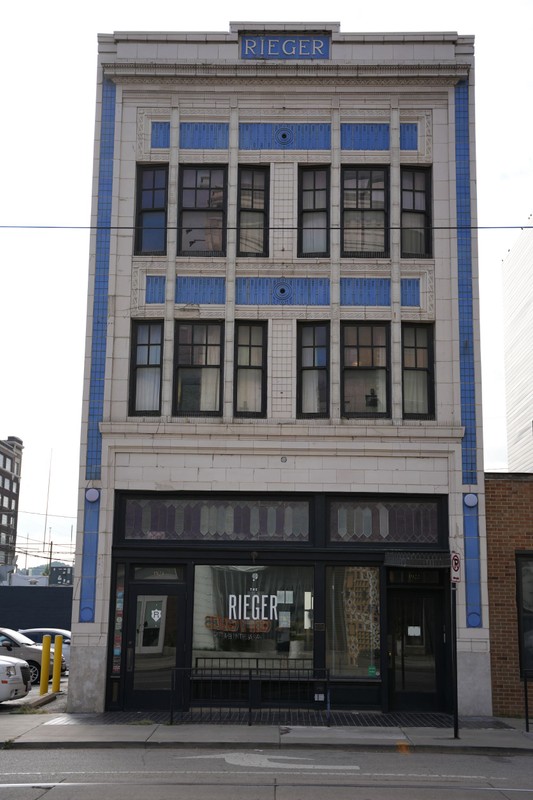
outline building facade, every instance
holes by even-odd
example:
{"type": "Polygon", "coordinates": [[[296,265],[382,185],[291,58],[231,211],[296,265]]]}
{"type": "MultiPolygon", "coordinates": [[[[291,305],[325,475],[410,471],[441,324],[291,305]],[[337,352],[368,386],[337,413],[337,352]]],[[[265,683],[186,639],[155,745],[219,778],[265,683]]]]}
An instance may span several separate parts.
{"type": "Polygon", "coordinates": [[[491,706],[480,394],[475,183],[473,37],[452,34],[343,34],[336,23],[233,23],[229,33],[118,33],[100,36],[92,236],[73,630],[71,710],[168,708],[173,674],[175,701],[184,706],[202,701],[202,675],[253,670],[258,705],[268,692],[260,677],[273,668],[282,674],[329,675],[332,704],[352,708],[451,710],[453,701],[452,644],[456,640],[460,712],[489,714],[491,706]],[[452,576],[458,623],[452,630],[452,576]]]}
{"type": "MultiPolygon", "coordinates": [[[[8,436],[7,440],[0,440],[0,566],[12,566],[16,564],[15,558],[20,487],[23,443],[21,439],[13,436],[8,436]]],[[[7,573],[2,577],[7,578],[7,573]]]]}
{"type": "MultiPolygon", "coordinates": [[[[491,624],[491,652],[494,714],[511,717],[523,716],[525,710],[524,673],[529,671],[529,681],[533,680],[533,473],[485,473],[488,558],[489,600],[491,624]]],[[[530,682],[529,687],[529,713],[533,715],[533,700],[530,682]]]]}
{"type": "Polygon", "coordinates": [[[531,269],[533,262],[533,229],[524,230],[506,258],[503,265],[504,307],[504,344],[508,464],[510,472],[533,472],[533,386],[531,365],[533,357],[533,288],[531,282],[531,269]]]}

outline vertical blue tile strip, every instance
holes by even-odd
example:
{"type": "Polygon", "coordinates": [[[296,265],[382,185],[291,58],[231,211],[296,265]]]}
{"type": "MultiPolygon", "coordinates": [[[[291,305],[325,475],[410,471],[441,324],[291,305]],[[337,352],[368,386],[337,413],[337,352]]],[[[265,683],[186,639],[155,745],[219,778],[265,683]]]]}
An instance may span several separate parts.
{"type": "Polygon", "coordinates": [[[98,532],[100,505],[100,498],[95,502],[89,502],[85,499],[83,545],[82,564],[80,590],[79,622],[94,622],[95,618],[98,541],[98,532]]]}
{"type": "Polygon", "coordinates": [[[400,151],[418,151],[418,123],[400,123],[400,151]]]}
{"type": "Polygon", "coordinates": [[[466,621],[469,628],[477,628],[482,626],[481,586],[480,549],[478,519],[478,506],[468,507],[463,498],[465,565],[466,621]]]}
{"type": "Polygon", "coordinates": [[[151,149],[168,149],[170,146],[170,121],[165,121],[159,122],[153,121],[151,125],[151,149]]]}
{"type": "Polygon", "coordinates": [[[154,276],[146,275],[146,304],[163,304],[165,301],[165,287],[166,281],[164,276],[154,276]]]}
{"type": "Polygon", "coordinates": [[[420,307],[420,279],[401,279],[401,307],[420,307]]]}
{"type": "Polygon", "coordinates": [[[456,169],[457,214],[459,324],[461,392],[461,415],[465,433],[462,444],[462,458],[463,484],[473,484],[477,482],[477,449],[473,318],[472,279],[471,205],[470,182],[469,114],[468,101],[468,81],[460,81],[455,90],[456,169]]]}
{"type": "Polygon", "coordinates": [[[102,94],[102,111],[97,216],[95,275],[93,307],[92,341],[87,442],[86,480],[99,480],[101,468],[101,437],[99,425],[103,415],[103,408],[108,302],[108,289],[113,170],[115,115],[116,87],[110,80],[104,80],[102,94]]]}

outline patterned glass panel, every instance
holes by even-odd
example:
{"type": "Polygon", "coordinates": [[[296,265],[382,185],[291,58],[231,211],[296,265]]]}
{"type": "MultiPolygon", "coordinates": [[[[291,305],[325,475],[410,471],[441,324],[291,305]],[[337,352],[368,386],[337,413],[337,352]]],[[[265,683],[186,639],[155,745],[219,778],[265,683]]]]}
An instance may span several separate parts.
{"type": "Polygon", "coordinates": [[[439,544],[438,507],[437,502],[382,502],[362,501],[356,502],[348,500],[332,502],[330,513],[330,541],[343,543],[352,542],[366,543],[370,542],[386,544],[418,544],[435,545],[439,544]]]}
{"type": "Polygon", "coordinates": [[[189,497],[145,498],[127,498],[125,512],[125,539],[218,541],[309,542],[309,505],[308,501],[267,499],[263,500],[222,498],[216,499],[189,497]]]}

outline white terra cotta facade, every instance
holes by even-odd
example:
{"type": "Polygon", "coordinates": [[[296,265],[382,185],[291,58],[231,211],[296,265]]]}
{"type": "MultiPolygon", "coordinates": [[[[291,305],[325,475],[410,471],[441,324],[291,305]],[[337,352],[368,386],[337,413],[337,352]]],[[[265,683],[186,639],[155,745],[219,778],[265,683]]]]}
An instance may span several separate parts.
{"type": "MultiPolygon", "coordinates": [[[[170,667],[282,666],[329,670],[333,704],[354,708],[453,709],[450,574],[460,578],[457,587],[457,657],[459,709],[462,714],[488,714],[491,708],[482,451],[475,185],[473,37],[450,33],[344,34],[337,23],[231,23],[229,33],[119,33],[100,35],[86,362],[69,710],[168,707],[170,667]],[[449,568],[455,552],[460,568],[449,568]]],[[[190,685],[181,696],[194,701],[199,690],[190,685]]]]}

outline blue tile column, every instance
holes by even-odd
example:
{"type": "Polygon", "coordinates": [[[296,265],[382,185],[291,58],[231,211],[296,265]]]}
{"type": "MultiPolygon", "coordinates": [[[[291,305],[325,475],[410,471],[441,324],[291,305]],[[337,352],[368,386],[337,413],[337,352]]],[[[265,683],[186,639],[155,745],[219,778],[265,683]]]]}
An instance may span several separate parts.
{"type": "MultiPolygon", "coordinates": [[[[86,480],[100,480],[101,472],[102,441],[99,426],[103,416],[104,388],[108,303],[108,291],[114,147],[116,88],[111,81],[104,79],[102,91],[102,110],[98,188],[95,272],[93,300],[93,317],[86,460],[85,471],[86,480]]],[[[94,489],[86,491],[85,504],[82,564],[81,573],[79,622],[94,622],[95,617],[99,511],[100,507],[100,493],[94,489]]]]}

